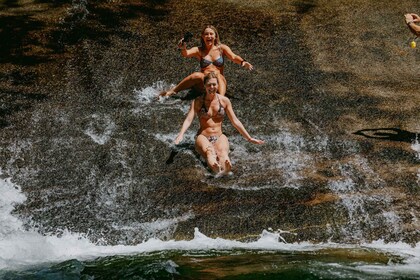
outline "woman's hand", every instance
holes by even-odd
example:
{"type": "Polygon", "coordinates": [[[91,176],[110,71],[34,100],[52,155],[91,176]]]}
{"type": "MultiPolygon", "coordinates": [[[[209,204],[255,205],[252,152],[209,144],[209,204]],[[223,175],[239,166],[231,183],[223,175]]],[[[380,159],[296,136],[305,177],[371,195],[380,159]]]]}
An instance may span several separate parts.
{"type": "Polygon", "coordinates": [[[414,18],[412,14],[405,14],[405,18],[406,24],[408,24],[414,21],[414,18]]]}
{"type": "Polygon", "coordinates": [[[265,141],[253,138],[250,138],[248,141],[254,144],[264,144],[265,142],[265,141]]]}
{"type": "Polygon", "coordinates": [[[175,140],[174,143],[176,145],[178,145],[183,139],[183,135],[178,135],[175,140]]]}
{"type": "Polygon", "coordinates": [[[186,49],[187,45],[185,41],[184,43],[184,38],[181,38],[178,43],[178,48],[181,49],[186,49]]]}
{"type": "Polygon", "coordinates": [[[246,61],[243,61],[241,64],[241,65],[249,70],[253,70],[253,65],[246,61]]]}

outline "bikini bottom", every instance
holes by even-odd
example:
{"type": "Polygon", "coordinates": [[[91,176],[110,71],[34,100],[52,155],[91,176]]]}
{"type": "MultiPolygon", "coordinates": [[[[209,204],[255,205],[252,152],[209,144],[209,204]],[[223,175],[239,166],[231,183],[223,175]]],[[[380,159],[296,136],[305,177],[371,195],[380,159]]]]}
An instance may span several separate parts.
{"type": "Polygon", "coordinates": [[[219,137],[217,136],[208,136],[207,139],[208,139],[210,143],[215,144],[217,141],[219,137]]]}
{"type": "MultiPolygon", "coordinates": [[[[208,136],[202,135],[207,138],[211,144],[215,144],[219,138],[221,136],[208,136]]],[[[197,138],[200,134],[197,134],[196,137],[197,138]]]]}

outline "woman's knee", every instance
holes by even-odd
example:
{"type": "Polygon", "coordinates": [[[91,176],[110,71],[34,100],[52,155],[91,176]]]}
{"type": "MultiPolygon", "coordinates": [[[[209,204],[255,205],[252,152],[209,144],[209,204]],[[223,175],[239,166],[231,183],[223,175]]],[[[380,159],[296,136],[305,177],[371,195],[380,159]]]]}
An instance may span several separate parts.
{"type": "Polygon", "coordinates": [[[220,161],[229,160],[229,151],[227,150],[221,150],[217,151],[218,159],[219,157],[220,161]]]}
{"type": "Polygon", "coordinates": [[[195,143],[196,149],[201,155],[207,157],[213,154],[216,154],[216,152],[214,148],[205,136],[201,135],[198,135],[196,139],[196,145],[195,143]]]}
{"type": "Polygon", "coordinates": [[[219,85],[219,94],[224,95],[226,94],[227,87],[226,80],[223,75],[219,75],[218,79],[219,85]]]}
{"type": "Polygon", "coordinates": [[[216,145],[216,151],[219,157],[222,158],[227,158],[229,155],[229,143],[227,138],[223,133],[219,138],[219,139],[216,145]]]}

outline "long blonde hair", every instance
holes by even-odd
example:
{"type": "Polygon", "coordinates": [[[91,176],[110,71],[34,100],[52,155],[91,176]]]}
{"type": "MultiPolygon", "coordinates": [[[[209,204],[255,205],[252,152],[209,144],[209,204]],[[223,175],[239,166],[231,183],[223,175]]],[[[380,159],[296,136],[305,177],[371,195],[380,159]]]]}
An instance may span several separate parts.
{"type": "Polygon", "coordinates": [[[205,74],[204,80],[204,84],[205,86],[208,81],[209,80],[213,78],[216,78],[219,85],[219,81],[218,74],[215,72],[212,72],[208,73],[206,76],[205,74]]]}
{"type": "Polygon", "coordinates": [[[200,37],[201,47],[204,48],[205,48],[205,43],[203,39],[203,35],[206,29],[209,28],[213,30],[216,36],[215,39],[215,45],[220,47],[221,43],[219,34],[217,30],[214,26],[210,25],[206,25],[208,26],[204,27],[201,33],[200,37]]]}

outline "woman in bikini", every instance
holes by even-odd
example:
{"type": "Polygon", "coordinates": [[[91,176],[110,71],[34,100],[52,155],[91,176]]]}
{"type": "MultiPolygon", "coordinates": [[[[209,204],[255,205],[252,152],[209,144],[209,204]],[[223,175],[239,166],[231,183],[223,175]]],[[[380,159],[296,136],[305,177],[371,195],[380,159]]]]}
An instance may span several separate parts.
{"type": "Polygon", "coordinates": [[[222,123],[226,114],[233,125],[247,141],[256,144],[263,144],[265,141],[252,138],[238,119],[233,111],[231,103],[228,98],[217,93],[219,87],[217,74],[213,72],[204,77],[205,94],[192,101],[190,109],[179,133],[174,142],[178,144],[182,141],[184,134],[190,126],[196,114],[198,116],[200,127],[196,137],[195,148],[205,159],[208,165],[214,173],[219,174],[219,173],[226,174],[230,172],[232,167],[229,157],[229,143],[228,138],[222,133],[222,123]]]}
{"type": "Polygon", "coordinates": [[[199,60],[201,72],[196,72],[186,77],[176,86],[170,90],[161,92],[159,96],[170,96],[187,89],[192,88],[202,93],[205,93],[203,81],[204,76],[211,72],[218,73],[219,87],[218,93],[224,96],[226,92],[227,83],[223,73],[225,57],[237,64],[249,70],[253,70],[253,66],[238,55],[235,54],[227,45],[221,44],[219,35],[215,27],[209,25],[204,28],[201,34],[201,46],[187,49],[186,43],[182,38],[178,45],[181,50],[182,57],[193,57],[199,60]]]}

